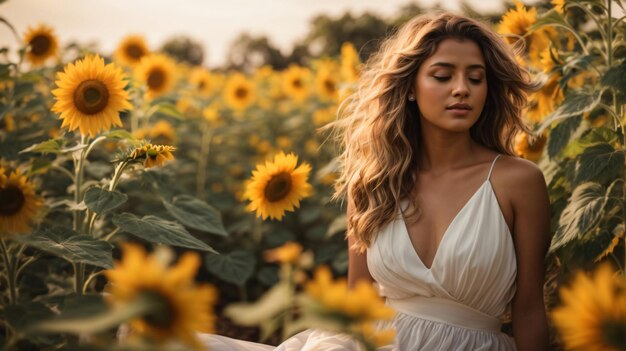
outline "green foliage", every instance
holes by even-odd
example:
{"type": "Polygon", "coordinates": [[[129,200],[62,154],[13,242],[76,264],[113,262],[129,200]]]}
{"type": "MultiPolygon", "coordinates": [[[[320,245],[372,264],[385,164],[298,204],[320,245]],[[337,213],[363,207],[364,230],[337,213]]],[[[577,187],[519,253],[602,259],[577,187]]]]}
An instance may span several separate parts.
{"type": "Polygon", "coordinates": [[[179,221],[185,225],[201,231],[222,236],[229,236],[224,228],[220,217],[220,213],[213,207],[209,205],[205,202],[193,197],[185,195],[173,197],[172,202],[162,201],[165,208],[179,221]]]}
{"type": "Polygon", "coordinates": [[[205,255],[205,262],[208,270],[223,280],[240,286],[243,286],[252,275],[256,264],[256,260],[253,254],[250,251],[236,250],[227,254],[215,255],[205,255]]]}
{"type": "Polygon", "coordinates": [[[25,244],[36,248],[62,258],[73,263],[84,263],[104,268],[113,268],[113,262],[111,253],[112,249],[112,245],[107,242],[102,240],[98,240],[86,235],[80,235],[70,229],[61,227],[52,227],[50,228],[42,228],[30,235],[15,237],[20,241],[25,244]]]}
{"type": "Polygon", "coordinates": [[[113,216],[113,223],[124,231],[147,241],[155,243],[187,248],[216,253],[210,246],[194,237],[180,224],[176,222],[168,221],[158,217],[150,215],[140,218],[130,213],[125,213],[113,216]]]}

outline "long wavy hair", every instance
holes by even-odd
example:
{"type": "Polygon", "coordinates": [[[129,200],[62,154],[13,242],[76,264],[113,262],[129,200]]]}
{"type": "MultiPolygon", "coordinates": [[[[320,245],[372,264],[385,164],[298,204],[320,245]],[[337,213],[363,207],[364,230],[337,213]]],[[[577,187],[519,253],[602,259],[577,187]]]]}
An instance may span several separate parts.
{"type": "MultiPolygon", "coordinates": [[[[437,50],[438,44],[448,38],[471,40],[480,47],[486,64],[486,75],[488,90],[485,106],[478,120],[470,129],[470,135],[477,143],[503,154],[513,155],[514,138],[519,131],[530,132],[520,117],[526,104],[528,93],[536,88],[527,71],[516,62],[513,49],[486,25],[470,18],[447,13],[417,16],[401,27],[398,31],[383,42],[379,51],[368,60],[363,69],[356,92],[343,103],[339,111],[340,118],[329,127],[334,131],[342,150],[339,156],[341,173],[336,183],[333,199],[343,199],[347,194],[353,210],[349,212],[347,235],[353,237],[357,251],[362,252],[369,247],[376,233],[397,217],[401,200],[410,193],[416,182],[420,137],[420,123],[419,108],[415,102],[408,103],[407,99],[420,65],[437,50]]],[[[420,211],[416,203],[416,197],[411,197],[412,210],[408,217],[420,211]]]]}

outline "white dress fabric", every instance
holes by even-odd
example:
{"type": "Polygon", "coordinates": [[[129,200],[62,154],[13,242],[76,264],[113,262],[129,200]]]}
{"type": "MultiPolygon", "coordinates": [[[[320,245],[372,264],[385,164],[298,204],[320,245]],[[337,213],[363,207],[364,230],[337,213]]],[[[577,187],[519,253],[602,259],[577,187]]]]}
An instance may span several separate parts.
{"type": "MultiPolygon", "coordinates": [[[[500,318],[505,312],[515,293],[516,260],[512,237],[498,203],[489,178],[499,154],[493,161],[487,178],[450,223],[443,236],[430,268],[424,265],[413,246],[402,214],[409,202],[403,200],[398,217],[381,231],[367,251],[367,265],[372,276],[378,284],[381,296],[385,297],[388,305],[398,311],[392,323],[396,331],[396,339],[393,345],[385,346],[379,350],[410,351],[420,350],[429,351],[507,351],[516,349],[513,338],[500,332],[501,323],[500,318]]],[[[201,338],[211,351],[330,351],[359,350],[357,344],[347,336],[311,329],[293,336],[277,347],[237,340],[221,336],[202,334],[201,338]]]]}

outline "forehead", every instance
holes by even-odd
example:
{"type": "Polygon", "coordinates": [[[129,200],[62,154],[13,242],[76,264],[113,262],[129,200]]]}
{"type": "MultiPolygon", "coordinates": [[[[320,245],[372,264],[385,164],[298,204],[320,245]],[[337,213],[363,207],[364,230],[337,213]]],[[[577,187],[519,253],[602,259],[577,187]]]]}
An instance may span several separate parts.
{"type": "Polygon", "coordinates": [[[435,63],[447,63],[452,64],[456,67],[464,67],[474,65],[484,65],[484,58],[481,50],[477,43],[471,40],[464,39],[448,38],[439,43],[434,53],[423,62],[422,67],[427,67],[435,63]]]}

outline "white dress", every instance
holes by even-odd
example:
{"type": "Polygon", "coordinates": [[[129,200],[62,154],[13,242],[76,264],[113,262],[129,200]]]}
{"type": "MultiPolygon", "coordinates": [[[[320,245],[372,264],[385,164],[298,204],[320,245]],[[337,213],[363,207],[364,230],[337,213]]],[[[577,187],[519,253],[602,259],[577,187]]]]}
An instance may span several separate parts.
{"type": "MultiPolygon", "coordinates": [[[[443,236],[430,268],[425,266],[412,245],[402,213],[379,233],[367,252],[367,263],[370,273],[379,285],[380,293],[397,312],[392,324],[396,331],[396,342],[380,350],[471,351],[507,351],[516,349],[513,339],[500,331],[500,319],[515,294],[516,260],[512,237],[498,203],[490,181],[490,176],[499,154],[493,161],[487,178],[450,223],[443,236]]],[[[211,351],[319,351],[359,350],[356,344],[347,337],[317,330],[307,330],[290,338],[277,347],[254,343],[203,333],[201,338],[211,351]]],[[[404,201],[401,205],[403,211],[408,203],[404,201]]]]}

